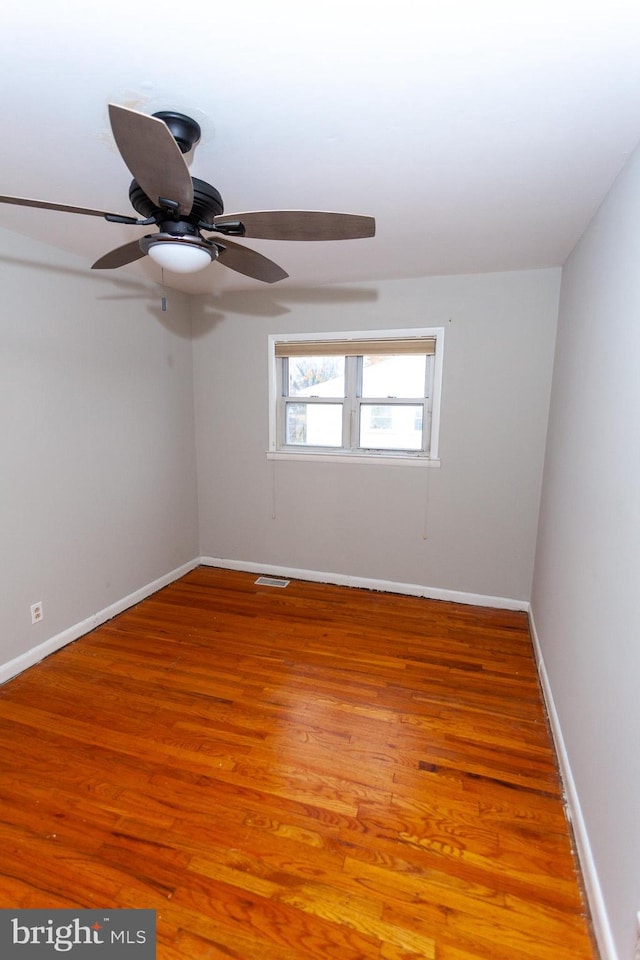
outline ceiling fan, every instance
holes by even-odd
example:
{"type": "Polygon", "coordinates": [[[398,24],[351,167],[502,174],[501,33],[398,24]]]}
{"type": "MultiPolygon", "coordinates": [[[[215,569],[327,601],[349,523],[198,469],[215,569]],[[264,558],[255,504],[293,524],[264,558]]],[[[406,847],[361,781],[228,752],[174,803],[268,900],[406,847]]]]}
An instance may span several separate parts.
{"type": "Polygon", "coordinates": [[[139,218],[87,208],[32,199],[0,195],[0,202],[104,218],[109,222],[158,227],[157,231],[112,250],[93,263],[92,269],[111,269],[121,267],[148,255],[165,269],[181,273],[197,272],[216,260],[241,274],[270,284],[289,276],[281,267],[258,252],[233,241],[229,237],[305,241],[338,240],[372,237],[375,233],[375,219],[368,216],[330,212],[291,210],[259,211],[225,214],[221,195],[215,187],[200,179],[192,178],[183,156],[200,140],[201,129],[193,119],[172,111],[161,111],[150,116],[115,104],[109,104],[109,117],[116,144],[125,163],[134,178],[129,189],[129,199],[139,218]],[[215,237],[205,237],[202,233],[214,233],[215,237]]]}

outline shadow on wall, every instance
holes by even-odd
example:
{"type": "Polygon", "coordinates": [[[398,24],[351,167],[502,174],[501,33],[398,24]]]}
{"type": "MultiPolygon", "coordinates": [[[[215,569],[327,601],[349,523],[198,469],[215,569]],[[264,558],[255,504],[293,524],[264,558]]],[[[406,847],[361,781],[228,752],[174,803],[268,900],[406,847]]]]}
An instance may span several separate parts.
{"type": "Polygon", "coordinates": [[[272,318],[285,316],[292,311],[287,304],[305,304],[338,306],[353,303],[375,302],[378,298],[378,291],[374,288],[342,285],[333,287],[327,286],[295,289],[287,288],[276,292],[270,289],[246,290],[238,290],[207,294],[198,296],[201,309],[199,328],[194,333],[194,338],[204,336],[229,313],[247,316],[272,318]]]}
{"type": "Polygon", "coordinates": [[[178,336],[191,339],[190,323],[185,323],[185,317],[183,313],[178,314],[171,310],[171,304],[174,297],[184,299],[187,295],[168,290],[154,281],[140,281],[130,277],[108,275],[93,272],[89,269],[77,268],[45,261],[0,255],[0,262],[17,268],[34,269],[44,274],[49,273],[56,276],[98,284],[103,288],[108,284],[113,291],[96,293],[96,302],[130,302],[138,299],[143,307],[146,302],[148,311],[167,329],[178,336]]]}
{"type": "MultiPolygon", "coordinates": [[[[29,258],[12,257],[5,254],[0,254],[0,261],[18,268],[35,269],[44,273],[48,272],[60,276],[65,276],[97,282],[109,281],[117,287],[122,289],[122,293],[114,297],[114,299],[132,299],[136,296],[142,298],[145,294],[149,295],[149,289],[145,284],[130,277],[116,277],[112,276],[106,277],[104,273],[91,272],[90,268],[74,268],[67,265],[29,258]]],[[[102,297],[99,299],[110,299],[110,297],[102,297]]]]}
{"type": "MultiPolygon", "coordinates": [[[[308,304],[337,306],[358,303],[371,303],[378,299],[378,289],[369,287],[337,285],[316,287],[290,288],[274,291],[270,288],[226,291],[197,295],[201,308],[198,330],[192,333],[194,338],[204,336],[229,314],[271,318],[285,316],[291,312],[289,304],[308,304]]],[[[95,273],[89,269],[77,268],[45,261],[0,255],[0,262],[17,267],[100,284],[102,291],[96,294],[96,301],[126,301],[139,300],[146,303],[148,311],[166,327],[178,335],[191,338],[192,331],[177,323],[171,307],[175,297],[183,298],[190,295],[172,290],[152,280],[140,281],[130,276],[105,276],[103,272],[95,273]],[[103,292],[106,282],[113,292],[103,292]]]]}

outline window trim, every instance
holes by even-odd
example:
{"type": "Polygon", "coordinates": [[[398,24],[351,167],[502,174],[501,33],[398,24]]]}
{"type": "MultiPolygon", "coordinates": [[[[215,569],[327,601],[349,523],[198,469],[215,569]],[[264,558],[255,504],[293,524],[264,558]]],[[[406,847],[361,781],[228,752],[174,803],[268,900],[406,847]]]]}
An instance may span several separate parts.
{"type": "Polygon", "coordinates": [[[344,332],[268,334],[269,443],[267,453],[268,459],[326,462],[357,462],[433,466],[440,466],[439,451],[440,418],[443,365],[444,327],[382,329],[344,332]],[[341,448],[334,453],[324,448],[293,451],[279,449],[277,425],[278,382],[276,344],[308,343],[315,345],[330,341],[334,344],[342,341],[351,346],[354,353],[359,341],[384,341],[413,340],[417,338],[431,338],[435,340],[433,363],[429,453],[402,451],[365,452],[361,450],[350,454],[341,448]]]}

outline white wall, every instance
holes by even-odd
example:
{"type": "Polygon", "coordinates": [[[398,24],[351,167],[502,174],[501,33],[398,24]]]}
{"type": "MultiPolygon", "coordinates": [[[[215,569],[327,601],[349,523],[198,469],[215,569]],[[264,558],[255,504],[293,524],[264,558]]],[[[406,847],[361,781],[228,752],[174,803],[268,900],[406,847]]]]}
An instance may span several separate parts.
{"type": "Polygon", "coordinates": [[[91,273],[87,262],[5,231],[0,232],[0,662],[6,664],[197,556],[197,509],[193,414],[191,333],[188,298],[172,294],[166,314],[160,311],[160,289],[111,275],[91,273]],[[43,601],[45,620],[32,627],[29,608],[34,601],[43,601]]]}
{"type": "Polygon", "coordinates": [[[564,269],[533,599],[533,616],[578,802],[578,828],[594,866],[588,877],[595,907],[602,896],[604,907],[597,917],[604,956],[631,959],[640,898],[640,652],[638,603],[640,574],[640,153],[634,154],[564,269]],[[611,932],[617,953],[607,940],[611,932]]]}
{"type": "Polygon", "coordinates": [[[530,595],[556,323],[560,270],[544,270],[498,274],[391,281],[363,286],[340,286],[301,291],[271,289],[200,298],[194,307],[194,362],[201,554],[209,557],[360,577],[527,602],[530,595]],[[267,336],[271,333],[339,331],[413,326],[446,326],[439,469],[401,466],[267,461],[267,336]]]}

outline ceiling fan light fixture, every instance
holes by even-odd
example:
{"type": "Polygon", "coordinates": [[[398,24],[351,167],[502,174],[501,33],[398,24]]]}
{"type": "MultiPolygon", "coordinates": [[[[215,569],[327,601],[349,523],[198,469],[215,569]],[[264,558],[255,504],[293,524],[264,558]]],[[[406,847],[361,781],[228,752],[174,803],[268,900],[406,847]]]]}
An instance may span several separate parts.
{"type": "Polygon", "coordinates": [[[375,236],[375,221],[373,217],[326,211],[287,210],[251,211],[224,215],[224,205],[219,191],[206,181],[192,178],[184,157],[200,139],[201,129],[193,119],[174,111],[161,111],[151,116],[110,102],[108,106],[112,133],[120,155],[133,177],[129,190],[129,199],[139,218],[100,210],[25,198],[0,195],[0,203],[99,217],[111,222],[139,226],[156,225],[160,232],[130,241],[105,254],[92,264],[92,269],[109,270],[129,265],[148,255],[165,270],[179,274],[197,273],[217,259],[226,267],[252,279],[272,284],[289,276],[280,266],[258,252],[226,238],[237,237],[276,240],[305,241],[361,239],[375,236]],[[215,241],[203,236],[201,231],[221,234],[223,239],[215,241]]]}
{"type": "Polygon", "coordinates": [[[141,242],[142,249],[160,266],[164,269],[172,272],[185,274],[198,272],[210,264],[217,257],[217,248],[212,244],[207,244],[203,241],[186,237],[179,238],[170,236],[157,235],[150,237],[145,237],[141,242]]]}

